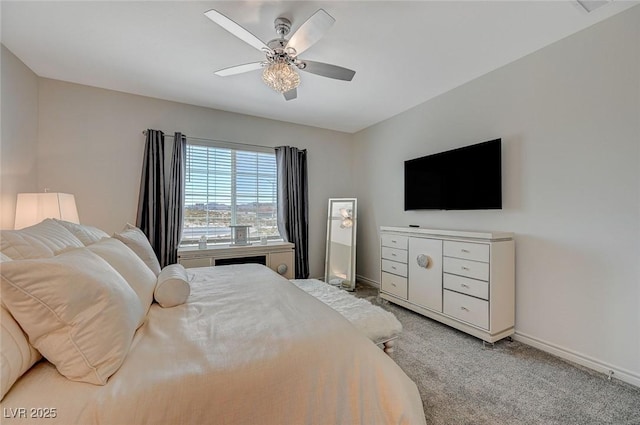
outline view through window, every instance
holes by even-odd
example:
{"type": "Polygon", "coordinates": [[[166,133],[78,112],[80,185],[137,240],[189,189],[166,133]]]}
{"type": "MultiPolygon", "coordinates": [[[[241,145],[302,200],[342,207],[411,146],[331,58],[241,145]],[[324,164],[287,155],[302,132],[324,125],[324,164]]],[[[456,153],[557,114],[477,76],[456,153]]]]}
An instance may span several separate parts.
{"type": "Polygon", "coordinates": [[[281,239],[277,227],[277,182],[275,154],[271,152],[260,152],[225,148],[188,143],[186,152],[185,197],[182,244],[196,243],[204,235],[210,243],[229,242],[231,234],[230,225],[249,225],[249,235],[252,240],[257,240],[263,236],[269,239],[281,239]]]}

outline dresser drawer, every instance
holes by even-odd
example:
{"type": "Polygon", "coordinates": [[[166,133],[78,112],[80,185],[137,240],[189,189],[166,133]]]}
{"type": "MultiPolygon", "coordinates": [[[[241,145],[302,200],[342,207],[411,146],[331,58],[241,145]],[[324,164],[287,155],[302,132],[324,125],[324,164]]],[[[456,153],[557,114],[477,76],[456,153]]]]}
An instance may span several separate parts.
{"type": "Polygon", "coordinates": [[[443,284],[444,288],[483,299],[488,301],[489,291],[489,286],[487,282],[468,278],[452,274],[444,273],[443,278],[444,279],[443,284]]]}
{"type": "Polygon", "coordinates": [[[449,257],[443,257],[443,272],[459,275],[476,279],[488,281],[489,277],[489,264],[482,262],[466,260],[449,257]]]}
{"type": "Polygon", "coordinates": [[[387,247],[383,246],[381,250],[382,258],[398,262],[407,263],[407,251],[400,249],[387,247]]]}
{"type": "Polygon", "coordinates": [[[387,234],[381,234],[381,245],[384,247],[388,247],[401,249],[406,250],[408,245],[408,237],[404,236],[393,235],[387,234]]]}
{"type": "Polygon", "coordinates": [[[444,299],[443,312],[458,319],[479,327],[484,329],[488,329],[489,317],[488,306],[488,302],[469,296],[446,290],[444,290],[444,299]]]}
{"type": "Polygon", "coordinates": [[[474,243],[466,242],[444,241],[443,252],[445,256],[453,257],[477,261],[489,262],[490,248],[488,244],[474,243]]]}
{"type": "Polygon", "coordinates": [[[382,271],[381,286],[381,290],[388,293],[396,296],[403,299],[407,300],[407,281],[406,277],[402,277],[391,274],[382,271]]]}
{"type": "Polygon", "coordinates": [[[401,263],[384,259],[381,261],[382,271],[405,277],[407,276],[407,263],[401,263]]]}

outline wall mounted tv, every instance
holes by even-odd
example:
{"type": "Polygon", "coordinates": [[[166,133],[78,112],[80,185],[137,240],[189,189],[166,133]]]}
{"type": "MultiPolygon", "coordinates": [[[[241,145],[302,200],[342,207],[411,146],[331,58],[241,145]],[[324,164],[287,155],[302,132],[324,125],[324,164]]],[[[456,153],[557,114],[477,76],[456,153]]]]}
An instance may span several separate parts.
{"type": "Polygon", "coordinates": [[[442,210],[502,209],[501,146],[501,139],[493,140],[406,161],[404,166],[405,176],[405,210],[435,209],[442,210]]]}

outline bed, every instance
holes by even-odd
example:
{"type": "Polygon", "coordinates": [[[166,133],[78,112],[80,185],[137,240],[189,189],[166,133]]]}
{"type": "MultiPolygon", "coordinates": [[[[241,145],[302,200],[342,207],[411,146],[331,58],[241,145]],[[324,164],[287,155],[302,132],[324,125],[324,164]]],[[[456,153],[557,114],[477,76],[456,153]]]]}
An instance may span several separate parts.
{"type": "Polygon", "coordinates": [[[38,362],[16,381],[0,403],[3,414],[2,424],[44,422],[40,417],[48,411],[46,423],[57,424],[419,424],[425,424],[424,410],[416,386],[395,363],[341,315],[266,267],[253,264],[187,269],[190,292],[186,303],[166,309],[155,303],[150,306],[143,324],[136,331],[124,362],[104,386],[69,380],[45,360],[38,362]]]}

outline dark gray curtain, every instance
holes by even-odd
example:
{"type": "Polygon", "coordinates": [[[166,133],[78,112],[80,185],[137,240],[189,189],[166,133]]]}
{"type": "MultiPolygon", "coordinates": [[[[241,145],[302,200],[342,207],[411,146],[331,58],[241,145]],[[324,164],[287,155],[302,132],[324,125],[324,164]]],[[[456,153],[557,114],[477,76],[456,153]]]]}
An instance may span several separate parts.
{"type": "Polygon", "coordinates": [[[145,152],[144,154],[140,187],[136,225],[146,234],[162,266],[164,266],[162,259],[166,249],[166,239],[164,230],[166,221],[164,155],[164,135],[162,131],[147,129],[146,134],[145,152]]]}
{"type": "Polygon", "coordinates": [[[169,177],[166,182],[166,231],[167,238],[166,247],[166,263],[161,262],[162,266],[177,263],[177,252],[181,238],[183,216],[184,194],[185,168],[186,146],[186,136],[179,132],[174,133],[174,140],[169,177]]]}
{"type": "Polygon", "coordinates": [[[300,150],[294,147],[282,146],[275,148],[278,181],[277,188],[278,203],[277,214],[277,222],[280,233],[284,240],[295,244],[295,279],[306,279],[309,275],[308,240],[308,203],[306,150],[300,150]]]}

